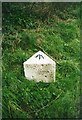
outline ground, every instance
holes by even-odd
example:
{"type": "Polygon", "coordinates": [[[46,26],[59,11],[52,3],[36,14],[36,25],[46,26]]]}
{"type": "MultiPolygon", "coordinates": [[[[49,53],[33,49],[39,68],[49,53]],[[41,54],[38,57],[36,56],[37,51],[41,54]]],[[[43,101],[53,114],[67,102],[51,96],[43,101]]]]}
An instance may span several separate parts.
{"type": "Polygon", "coordinates": [[[80,105],[80,100],[79,102],[80,96],[80,3],[24,3],[3,3],[3,39],[2,43],[3,51],[2,49],[3,68],[2,83],[3,93],[2,97],[3,105],[3,113],[2,111],[3,118],[41,118],[39,119],[46,118],[77,118],[79,117],[80,105]],[[56,68],[56,81],[51,83],[45,83],[41,82],[37,83],[34,81],[30,81],[26,79],[24,75],[23,62],[27,60],[29,58],[35,53],[40,50],[48,54],[54,60],[56,60],[57,67],[56,68]]]}

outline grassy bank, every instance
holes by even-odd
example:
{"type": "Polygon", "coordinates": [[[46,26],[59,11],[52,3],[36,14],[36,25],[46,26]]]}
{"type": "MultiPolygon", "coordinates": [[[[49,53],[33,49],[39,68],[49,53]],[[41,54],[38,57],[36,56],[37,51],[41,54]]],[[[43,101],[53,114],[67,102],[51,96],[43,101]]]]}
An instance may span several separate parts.
{"type": "Polygon", "coordinates": [[[80,7],[79,3],[71,3],[73,4],[67,3],[25,3],[3,3],[3,40],[2,44],[3,48],[3,56],[2,54],[3,60],[3,77],[2,81],[3,93],[3,118],[58,118],[78,118],[79,116],[79,107],[80,85],[80,31],[80,7]],[[26,80],[24,76],[23,67],[23,62],[27,60],[30,57],[36,52],[38,51],[41,50],[45,52],[54,59],[55,59],[57,63],[56,74],[56,82],[47,84],[45,83],[39,82],[41,83],[36,83],[33,81],[26,80]]]}

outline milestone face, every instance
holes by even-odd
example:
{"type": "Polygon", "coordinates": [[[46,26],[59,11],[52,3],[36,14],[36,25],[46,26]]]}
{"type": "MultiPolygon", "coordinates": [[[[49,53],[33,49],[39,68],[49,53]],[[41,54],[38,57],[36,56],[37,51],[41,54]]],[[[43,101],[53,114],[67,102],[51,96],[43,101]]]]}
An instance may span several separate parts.
{"type": "Polygon", "coordinates": [[[29,80],[35,80],[37,82],[41,81],[46,82],[50,82],[55,81],[55,77],[56,63],[50,58],[42,52],[40,52],[42,51],[38,52],[35,54],[25,62],[24,63],[24,67],[25,77],[29,80]]]}

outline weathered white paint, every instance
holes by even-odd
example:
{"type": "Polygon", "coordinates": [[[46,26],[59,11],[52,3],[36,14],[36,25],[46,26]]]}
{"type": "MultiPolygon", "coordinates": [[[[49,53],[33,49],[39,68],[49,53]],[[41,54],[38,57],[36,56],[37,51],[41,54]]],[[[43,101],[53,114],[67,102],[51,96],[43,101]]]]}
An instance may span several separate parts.
{"type": "Polygon", "coordinates": [[[35,80],[37,82],[41,81],[46,82],[50,82],[55,81],[55,75],[56,69],[56,65],[55,61],[54,61],[45,54],[42,52],[40,51],[36,53],[26,61],[24,63],[23,62],[24,68],[25,77],[29,80],[35,80]]]}

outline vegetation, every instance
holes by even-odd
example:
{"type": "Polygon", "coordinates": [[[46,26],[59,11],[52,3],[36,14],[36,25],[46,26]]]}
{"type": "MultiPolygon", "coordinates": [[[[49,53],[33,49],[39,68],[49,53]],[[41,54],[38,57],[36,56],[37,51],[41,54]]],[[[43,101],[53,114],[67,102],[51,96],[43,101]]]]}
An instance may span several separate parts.
{"type": "Polygon", "coordinates": [[[79,113],[80,107],[79,109],[80,91],[80,29],[80,3],[25,3],[3,3],[3,40],[2,44],[3,48],[3,81],[2,79],[3,94],[2,98],[3,102],[3,113],[2,111],[3,118],[37,118],[41,119],[46,118],[79,118],[79,113]],[[57,63],[56,74],[56,81],[51,83],[41,83],[43,82],[35,83],[37,82],[27,80],[24,75],[23,68],[23,62],[25,61],[36,52],[38,51],[41,50],[45,52],[54,59],[55,59],[57,63]]]}

